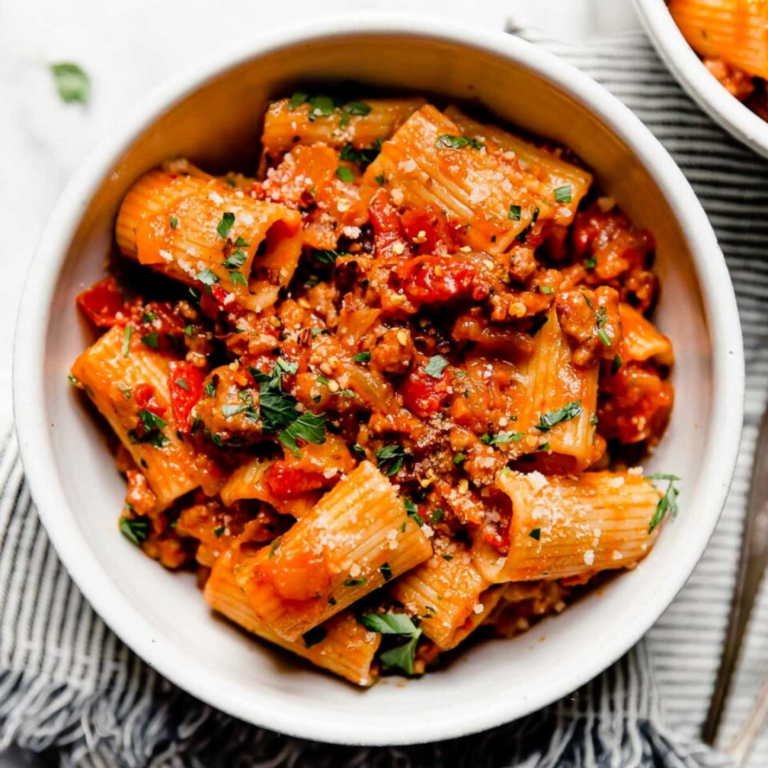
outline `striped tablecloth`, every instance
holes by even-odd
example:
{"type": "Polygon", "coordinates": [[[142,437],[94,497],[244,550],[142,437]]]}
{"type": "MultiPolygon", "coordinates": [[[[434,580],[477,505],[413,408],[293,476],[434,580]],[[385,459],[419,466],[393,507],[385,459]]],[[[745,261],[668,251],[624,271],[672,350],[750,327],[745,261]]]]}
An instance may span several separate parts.
{"type": "MultiPolygon", "coordinates": [[[[12,434],[3,444],[0,459],[0,744],[20,744],[38,751],[55,746],[62,765],[320,767],[464,766],[474,768],[631,768],[716,766],[724,761],[694,741],[713,683],[739,545],[739,535],[757,423],[768,389],[768,259],[761,250],[768,231],[768,187],[762,189],[768,165],[729,139],[682,93],[641,34],[632,33],[574,46],[537,40],[602,82],[639,115],[673,154],[701,197],[720,238],[736,285],[747,347],[747,423],[735,482],[725,515],[704,558],[687,587],[642,644],[595,681],[558,704],[517,723],[453,742],[404,748],[366,749],[332,747],[285,737],[244,724],[211,709],[171,686],[131,653],[95,615],[62,568],[41,527],[30,498],[12,434]]],[[[762,594],[726,721],[725,740],[732,736],[768,668],[768,594],[762,594]]],[[[768,737],[764,737],[753,754],[751,768],[768,765],[768,737]]]]}

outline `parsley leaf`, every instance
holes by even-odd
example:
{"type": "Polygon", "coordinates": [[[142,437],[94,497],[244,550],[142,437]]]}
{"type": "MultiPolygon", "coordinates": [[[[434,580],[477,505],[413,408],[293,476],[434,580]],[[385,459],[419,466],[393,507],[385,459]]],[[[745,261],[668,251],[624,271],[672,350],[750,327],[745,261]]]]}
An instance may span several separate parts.
{"type": "Polygon", "coordinates": [[[238,248],[221,264],[229,269],[236,269],[242,266],[245,262],[247,258],[247,254],[239,248],[238,248]]]}
{"type": "Polygon", "coordinates": [[[339,166],[336,170],[335,174],[341,181],[349,183],[353,182],[355,178],[353,171],[345,166],[339,166]]]}
{"type": "Polygon", "coordinates": [[[416,647],[422,632],[406,614],[386,613],[388,614],[369,613],[363,615],[360,620],[364,627],[370,631],[377,632],[383,635],[400,636],[407,638],[407,642],[381,654],[380,659],[384,667],[388,669],[399,669],[409,676],[413,674],[416,647]]]}
{"type": "Polygon", "coordinates": [[[366,629],[382,634],[395,635],[400,635],[410,637],[416,635],[419,631],[412,621],[409,616],[403,613],[368,613],[361,616],[360,621],[366,629]]]}
{"type": "Polygon", "coordinates": [[[386,582],[390,581],[393,576],[391,567],[388,563],[384,563],[379,569],[385,581],[386,582]]]}
{"type": "Polygon", "coordinates": [[[539,528],[534,528],[529,532],[529,536],[534,539],[538,541],[540,540],[541,534],[541,529],[539,528]]]}
{"type": "Polygon", "coordinates": [[[296,441],[300,439],[313,444],[324,444],[326,440],[326,418],[325,414],[316,415],[308,411],[303,413],[284,430],[278,435],[278,439],[296,455],[300,455],[296,441]]]}
{"type": "Polygon", "coordinates": [[[309,119],[310,121],[314,121],[317,117],[326,117],[331,116],[334,112],[336,107],[333,99],[326,96],[315,96],[308,99],[310,104],[309,119]]]}
{"type": "Polygon", "coordinates": [[[349,142],[345,144],[340,153],[340,159],[344,161],[360,163],[364,168],[373,162],[381,151],[382,147],[382,140],[378,138],[367,148],[357,149],[349,142]]]}
{"type": "Polygon", "coordinates": [[[572,185],[569,184],[559,187],[554,190],[555,201],[561,203],[572,203],[572,185]]]}
{"type": "Polygon", "coordinates": [[[158,332],[154,331],[141,337],[141,341],[147,348],[152,349],[158,349],[159,345],[159,341],[158,332]]]}
{"type": "Polygon", "coordinates": [[[369,362],[371,358],[371,352],[361,352],[356,354],[351,358],[354,362],[363,364],[369,362]]]}
{"type": "Polygon", "coordinates": [[[217,226],[217,232],[221,238],[226,238],[228,235],[235,221],[235,215],[231,212],[225,212],[217,226]]]}
{"type": "Polygon", "coordinates": [[[520,205],[510,205],[507,219],[514,221],[521,221],[521,210],[522,210],[520,205]]]}
{"type": "Polygon", "coordinates": [[[371,111],[372,107],[364,102],[356,101],[351,101],[345,105],[344,109],[350,114],[363,116],[368,115],[371,111]]]}
{"type": "Polygon", "coordinates": [[[622,364],[622,360],[619,354],[616,354],[612,362],[611,369],[611,375],[615,376],[619,370],[622,364]]]}
{"type": "Polygon", "coordinates": [[[439,148],[461,149],[465,147],[470,147],[477,150],[484,148],[484,144],[477,139],[464,136],[459,136],[447,134],[443,134],[437,139],[436,146],[439,148]]]}
{"type": "Polygon", "coordinates": [[[441,379],[443,371],[448,364],[448,362],[442,355],[435,355],[430,358],[424,368],[424,373],[435,379],[441,379]]]}
{"type": "Polygon", "coordinates": [[[513,442],[519,442],[524,437],[524,433],[516,432],[506,432],[502,431],[494,435],[487,433],[481,437],[481,442],[487,445],[495,445],[513,442]]]}
{"type": "Polygon", "coordinates": [[[581,401],[572,401],[559,410],[542,415],[538,424],[534,427],[542,432],[549,432],[551,428],[563,422],[577,417],[582,413],[583,409],[581,405],[581,401]]]}
{"type": "Polygon", "coordinates": [[[365,585],[367,582],[367,578],[357,578],[355,579],[348,579],[344,581],[344,587],[352,587],[365,585]]]}
{"type": "Polygon", "coordinates": [[[87,104],[90,94],[90,79],[87,73],[77,64],[65,62],[51,65],[51,69],[59,96],[64,103],[74,103],[87,104]]]}
{"type": "Polygon", "coordinates": [[[375,455],[379,466],[385,476],[391,476],[396,474],[402,466],[405,457],[405,453],[402,447],[398,445],[389,445],[376,451],[375,455]]]}
{"type": "Polygon", "coordinates": [[[124,333],[122,348],[122,353],[123,357],[128,357],[129,353],[131,336],[132,336],[132,325],[126,325],[124,333]]]}
{"type": "Polygon", "coordinates": [[[169,218],[170,225],[173,230],[177,229],[179,223],[178,218],[172,215],[169,218]]]}
{"type": "Polygon", "coordinates": [[[659,501],[654,515],[649,524],[648,533],[651,534],[655,529],[664,519],[669,511],[673,518],[677,517],[679,511],[677,503],[677,499],[679,492],[675,485],[675,481],[680,481],[681,478],[670,474],[653,474],[645,477],[652,480],[667,480],[668,484],[667,489],[663,497],[659,501]]]}
{"type": "Polygon", "coordinates": [[[219,277],[207,267],[206,267],[196,275],[196,279],[206,285],[210,286],[215,284],[219,282],[219,277]]]}
{"type": "Polygon", "coordinates": [[[306,92],[298,91],[291,96],[288,106],[290,112],[294,111],[308,100],[309,96],[306,92]]]}
{"type": "Polygon", "coordinates": [[[332,265],[336,263],[337,258],[342,255],[339,251],[333,250],[315,250],[313,254],[315,258],[319,263],[332,265]]]}
{"type": "Polygon", "coordinates": [[[130,541],[137,546],[147,540],[150,528],[150,521],[144,518],[130,518],[122,516],[119,522],[119,528],[122,534],[130,541]]]}

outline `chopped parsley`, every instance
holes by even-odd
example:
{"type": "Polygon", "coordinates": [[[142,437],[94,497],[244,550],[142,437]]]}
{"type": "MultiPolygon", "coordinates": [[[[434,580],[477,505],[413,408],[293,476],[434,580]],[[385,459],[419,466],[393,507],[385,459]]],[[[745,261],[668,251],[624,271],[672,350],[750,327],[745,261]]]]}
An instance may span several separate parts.
{"type": "Polygon", "coordinates": [[[349,142],[343,147],[340,153],[340,159],[343,161],[360,163],[364,168],[373,162],[381,151],[382,145],[382,140],[378,138],[367,148],[357,149],[349,142]]]}
{"type": "Polygon", "coordinates": [[[446,562],[450,562],[453,558],[453,556],[448,554],[443,554],[442,557],[446,562]]]}
{"type": "Polygon", "coordinates": [[[343,182],[350,183],[354,181],[355,177],[353,171],[345,166],[340,166],[336,168],[335,176],[343,182]]]}
{"type": "Polygon", "coordinates": [[[506,432],[502,431],[494,435],[487,433],[481,437],[481,442],[487,445],[495,445],[513,442],[519,442],[524,437],[524,433],[518,432],[506,432]]]}
{"type": "Polygon", "coordinates": [[[375,177],[376,182],[379,186],[383,186],[386,182],[387,180],[385,174],[380,174],[375,177]]]}
{"type": "Polygon", "coordinates": [[[217,232],[221,238],[226,238],[235,222],[235,215],[231,212],[225,212],[217,226],[217,232]]]}
{"type": "Polygon", "coordinates": [[[553,293],[555,289],[551,286],[539,286],[539,290],[542,294],[549,295],[553,293]]]}
{"type": "Polygon", "coordinates": [[[122,515],[119,522],[119,528],[122,534],[130,541],[137,546],[147,540],[150,529],[150,521],[144,518],[130,518],[122,515]]]}
{"type": "Polygon", "coordinates": [[[336,107],[333,99],[326,96],[316,96],[308,98],[310,109],[308,117],[310,121],[314,121],[318,117],[326,117],[331,116],[334,112],[336,107]]]}
{"type": "Polygon", "coordinates": [[[223,266],[229,269],[237,269],[243,265],[247,258],[247,254],[242,249],[238,248],[230,254],[228,258],[222,262],[223,266]]]}
{"type": "Polygon", "coordinates": [[[559,203],[572,203],[572,185],[569,184],[559,187],[554,190],[555,201],[559,203]]]}
{"type": "Polygon", "coordinates": [[[344,109],[351,115],[366,116],[371,112],[372,108],[371,106],[363,102],[357,101],[351,101],[345,105],[344,109]]]}
{"type": "MultiPolygon", "coordinates": [[[[326,418],[325,414],[316,415],[308,411],[302,414],[278,435],[278,439],[298,457],[300,454],[296,440],[300,439],[306,442],[316,444],[323,444],[326,440],[326,418]]],[[[262,406],[262,417],[263,415],[263,404],[262,406]]]]}
{"type": "Polygon", "coordinates": [[[175,380],[175,384],[183,389],[189,393],[190,389],[188,382],[186,380],[186,379],[180,378],[182,379],[177,379],[175,380]]]}
{"type": "Polygon", "coordinates": [[[598,328],[598,337],[604,346],[611,346],[611,340],[604,328],[598,328]]]}
{"type": "Polygon", "coordinates": [[[522,209],[520,205],[510,205],[508,214],[507,219],[514,221],[520,221],[522,209]]]}
{"type": "Polygon", "coordinates": [[[538,424],[534,427],[542,432],[549,432],[551,428],[563,422],[577,417],[582,413],[583,409],[581,405],[581,401],[572,401],[559,410],[542,415],[538,424]]]}
{"type": "Polygon", "coordinates": [[[619,354],[616,354],[612,362],[611,369],[611,375],[615,376],[619,370],[622,364],[622,360],[619,354]]]}
{"type": "Polygon", "coordinates": [[[406,614],[388,614],[369,613],[363,615],[360,620],[366,629],[385,635],[401,636],[407,638],[407,642],[381,654],[380,659],[385,669],[398,669],[411,676],[414,672],[415,653],[417,644],[422,632],[406,614]]]}
{"type": "Polygon", "coordinates": [[[67,104],[74,103],[87,104],[90,94],[90,79],[88,75],[79,65],[67,62],[51,64],[51,70],[53,74],[57,91],[62,101],[67,104]]]}
{"type": "Polygon", "coordinates": [[[241,271],[234,270],[229,270],[229,276],[234,286],[240,284],[247,287],[248,283],[245,277],[241,271]]]}
{"type": "Polygon", "coordinates": [[[647,533],[651,534],[655,529],[664,519],[669,511],[673,518],[677,517],[679,511],[677,503],[677,499],[679,492],[675,485],[681,478],[671,474],[651,474],[646,477],[651,480],[665,480],[669,482],[665,493],[658,503],[653,517],[650,522],[647,533]]]}
{"type": "Polygon", "coordinates": [[[389,477],[394,475],[401,469],[406,454],[401,446],[392,444],[376,451],[375,455],[377,459],[379,469],[381,469],[384,475],[389,477]]]}
{"type": "MultiPolygon", "coordinates": [[[[125,399],[127,400],[131,399],[132,393],[132,387],[128,386],[118,386],[118,390],[123,394],[125,399]]],[[[71,377],[72,382],[77,384],[77,380],[71,377]]]]}
{"type": "Polygon", "coordinates": [[[432,513],[431,518],[431,525],[437,525],[441,521],[444,515],[444,510],[438,508],[432,513]]]}
{"type": "Polygon", "coordinates": [[[348,579],[344,581],[344,587],[353,587],[365,585],[367,582],[367,578],[357,578],[355,579],[348,579]]]}
{"type": "Polygon", "coordinates": [[[298,91],[291,96],[288,106],[290,112],[294,111],[308,100],[309,96],[306,92],[298,91]]]}
{"type": "Polygon", "coordinates": [[[390,581],[393,576],[391,567],[388,563],[384,563],[379,569],[385,581],[386,582],[390,581]]]}
{"type": "Polygon", "coordinates": [[[147,348],[154,349],[158,349],[159,345],[159,340],[158,333],[154,331],[141,337],[141,341],[147,348]]]}
{"type": "Polygon", "coordinates": [[[172,215],[169,218],[170,225],[173,230],[177,229],[179,223],[178,218],[172,215]]]}
{"type": "Polygon", "coordinates": [[[448,361],[441,355],[435,355],[430,358],[424,368],[424,373],[433,378],[440,379],[446,366],[448,365],[448,361]]]}
{"type": "Polygon", "coordinates": [[[209,286],[214,285],[219,282],[219,277],[207,267],[206,267],[196,275],[196,279],[204,284],[209,286]]]}
{"type": "Polygon", "coordinates": [[[551,449],[551,445],[549,442],[545,442],[536,448],[537,451],[550,451],[551,449]]]}
{"type": "Polygon", "coordinates": [[[312,327],[311,332],[312,339],[320,335],[330,335],[331,331],[327,329],[322,329],[318,327],[312,327]]]}
{"type": "Polygon", "coordinates": [[[123,341],[122,348],[122,353],[123,357],[128,357],[129,353],[131,336],[132,336],[132,326],[128,324],[125,328],[123,341]]]}
{"type": "Polygon", "coordinates": [[[585,260],[584,265],[587,270],[593,270],[597,266],[597,262],[594,258],[590,258],[585,260]]]}
{"type": "MultiPolygon", "coordinates": [[[[420,528],[424,525],[424,521],[418,513],[418,508],[412,500],[406,497],[402,497],[405,509],[409,517],[413,518],[413,519],[420,528]]],[[[405,521],[401,530],[404,532],[405,528],[405,521]]]]}
{"type": "Polygon", "coordinates": [[[233,416],[248,410],[249,406],[248,404],[241,405],[231,405],[227,404],[222,406],[222,413],[225,418],[229,418],[233,416]]]}
{"type": "Polygon", "coordinates": [[[216,538],[220,538],[225,532],[226,530],[226,526],[219,526],[214,529],[214,534],[216,538]]]}
{"type": "Polygon", "coordinates": [[[322,642],[327,636],[327,630],[320,625],[309,630],[305,633],[302,636],[303,641],[306,648],[310,648],[322,642]]]}
{"type": "Polygon", "coordinates": [[[458,150],[467,147],[478,150],[483,148],[484,144],[477,139],[464,136],[459,136],[447,134],[443,134],[437,139],[436,146],[439,148],[448,148],[458,150]]]}
{"type": "Polygon", "coordinates": [[[539,528],[534,528],[529,532],[529,536],[537,541],[539,541],[541,536],[541,529],[539,528]]]}
{"type": "Polygon", "coordinates": [[[453,457],[453,461],[454,465],[458,465],[465,461],[467,459],[467,455],[464,453],[458,453],[453,457]]]}
{"type": "Polygon", "coordinates": [[[356,354],[351,358],[354,362],[363,364],[368,363],[371,359],[371,352],[361,352],[356,354]]]}

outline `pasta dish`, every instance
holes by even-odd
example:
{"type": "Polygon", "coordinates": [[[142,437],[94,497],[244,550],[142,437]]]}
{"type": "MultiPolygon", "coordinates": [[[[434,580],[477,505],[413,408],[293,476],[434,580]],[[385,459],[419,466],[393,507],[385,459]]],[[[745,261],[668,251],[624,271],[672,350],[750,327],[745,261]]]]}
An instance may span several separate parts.
{"type": "Polygon", "coordinates": [[[702,59],[709,72],[735,97],[764,119],[768,119],[768,95],[766,91],[766,79],[768,75],[768,43],[765,32],[768,21],[768,3],[762,0],[668,0],[670,13],[689,44],[702,59]]]}
{"type": "Polygon", "coordinates": [[[84,391],[113,430],[117,466],[128,482],[118,527],[129,540],[168,569],[196,569],[208,605],[246,630],[364,687],[382,672],[419,675],[474,633],[513,636],[548,614],[560,612],[603,572],[635,567],[651,550],[665,518],[676,513],[677,477],[645,475],[639,464],[664,434],[673,403],[671,342],[649,320],[659,292],[652,237],[595,190],[591,174],[566,149],[512,133],[492,120],[451,105],[442,110],[418,97],[355,99],[298,93],[270,104],[265,114],[258,173],[212,175],[184,160],[173,159],[135,181],[118,210],[110,275],[77,296],[80,311],[101,335],[74,361],[69,379],[84,391]]]}

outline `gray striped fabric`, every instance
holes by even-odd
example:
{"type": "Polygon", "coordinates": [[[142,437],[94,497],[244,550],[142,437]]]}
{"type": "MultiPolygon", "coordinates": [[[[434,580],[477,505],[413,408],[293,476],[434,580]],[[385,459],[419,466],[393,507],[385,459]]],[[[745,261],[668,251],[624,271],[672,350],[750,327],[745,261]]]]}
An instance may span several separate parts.
{"type": "MultiPolygon", "coordinates": [[[[224,766],[359,767],[462,766],[477,768],[647,768],[654,766],[685,768],[722,765],[723,761],[692,739],[706,706],[725,620],[756,423],[767,385],[768,355],[764,337],[768,312],[768,260],[761,260],[760,245],[768,219],[768,194],[759,192],[765,164],[729,140],[704,117],[679,90],[640,35],[608,39],[579,48],[546,44],[606,84],[647,122],[674,155],[696,187],[717,228],[737,285],[747,344],[748,367],[748,426],[737,476],[727,513],[705,558],[687,588],[644,643],[592,683],[561,702],[526,719],[486,733],[446,743],[404,748],[368,749],[332,747],[280,736],[242,723],[213,710],[173,687],[132,654],[98,619],[64,571],[38,521],[20,465],[14,436],[7,437],[0,456],[0,744],[14,743],[37,750],[56,746],[63,766],[224,766]],[[663,725],[665,708],[673,731],[663,725]]],[[[753,632],[732,708],[743,712],[767,662],[766,633],[753,632]]],[[[765,599],[756,620],[767,630],[768,606],[765,599]]],[[[755,754],[754,768],[767,764],[768,750],[755,754]]]]}
{"type": "MultiPolygon", "coordinates": [[[[704,719],[714,683],[739,553],[741,530],[759,421],[768,396],[768,164],[717,127],[683,92],[642,34],[632,33],[577,46],[540,41],[547,48],[564,57],[602,83],[637,114],[667,148],[690,181],[710,217],[727,261],[736,291],[744,334],[746,365],[746,411],[744,432],[735,478],[723,517],[704,557],[685,589],[649,634],[648,643],[669,724],[679,732],[693,738],[704,719]]],[[[764,583],[760,600],[753,613],[750,630],[723,727],[721,743],[727,745],[733,741],[768,673],[768,585],[764,583]]],[[[750,768],[768,767],[768,731],[757,742],[749,764],[750,768]]]]}

